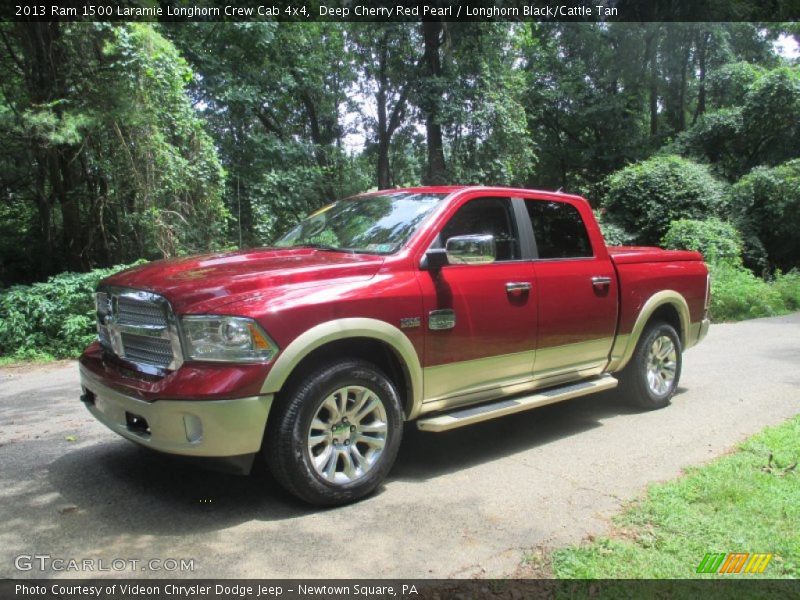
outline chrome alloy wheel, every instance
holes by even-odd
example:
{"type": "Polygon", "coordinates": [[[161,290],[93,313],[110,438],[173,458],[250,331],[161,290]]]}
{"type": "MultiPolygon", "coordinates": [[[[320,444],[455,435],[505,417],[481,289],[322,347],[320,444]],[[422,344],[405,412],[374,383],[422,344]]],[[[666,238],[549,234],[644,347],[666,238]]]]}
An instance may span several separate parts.
{"type": "Polygon", "coordinates": [[[647,362],[647,380],[648,386],[653,393],[662,396],[669,392],[674,382],[677,368],[677,351],[673,342],[667,335],[662,335],[654,339],[649,351],[647,362]]]}
{"type": "Polygon", "coordinates": [[[328,482],[338,484],[347,484],[362,478],[379,460],[386,442],[388,428],[386,410],[382,401],[377,394],[364,386],[347,386],[337,390],[323,400],[312,419],[307,436],[307,444],[311,463],[318,474],[328,482]]]}

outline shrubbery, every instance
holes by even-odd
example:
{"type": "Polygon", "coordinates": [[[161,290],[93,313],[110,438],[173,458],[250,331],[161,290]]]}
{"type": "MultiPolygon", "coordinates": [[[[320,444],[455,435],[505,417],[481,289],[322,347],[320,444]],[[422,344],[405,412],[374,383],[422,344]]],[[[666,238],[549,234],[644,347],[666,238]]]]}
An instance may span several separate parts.
{"type": "Polygon", "coordinates": [[[617,246],[630,245],[633,241],[635,236],[625,230],[620,226],[607,220],[602,211],[595,209],[594,214],[603,235],[605,241],[608,246],[617,246]]]}
{"type": "Polygon", "coordinates": [[[710,265],[712,280],[712,291],[710,312],[712,318],[715,322],[740,320],[752,318],[773,316],[787,312],[782,296],[774,285],[756,276],[750,271],[740,266],[723,263],[710,265]]]}
{"type": "Polygon", "coordinates": [[[87,273],[63,273],[53,277],[44,282],[26,286],[19,285],[0,291],[0,356],[16,359],[46,359],[75,357],[96,337],[93,293],[100,280],[131,265],[120,265],[106,269],[97,269],[87,273]]]}
{"type": "Polygon", "coordinates": [[[712,277],[711,315],[714,321],[725,321],[772,316],[800,309],[800,273],[793,271],[785,275],[778,271],[773,280],[767,281],[758,277],[742,265],[742,243],[738,231],[731,225],[716,219],[702,221],[683,219],[673,222],[662,241],[663,247],[700,251],[709,265],[712,277]]]}
{"type": "Polygon", "coordinates": [[[713,177],[706,166],[675,156],[659,156],[627,167],[611,175],[607,180],[606,193],[601,204],[606,210],[604,217],[610,222],[633,234],[638,244],[657,245],[673,221],[681,218],[704,219],[719,213],[725,198],[725,185],[713,177]]]}
{"type": "Polygon", "coordinates": [[[800,226],[800,158],[772,168],[758,167],[738,181],[731,189],[731,206],[733,214],[744,236],[745,246],[745,263],[754,268],[760,268],[759,260],[766,251],[766,259],[771,266],[786,270],[800,264],[800,236],[797,231],[800,226]]]}
{"type": "Polygon", "coordinates": [[[707,220],[680,219],[672,222],[661,242],[663,247],[671,249],[682,249],[699,251],[707,262],[711,263],[726,262],[732,264],[741,264],[742,250],[742,244],[739,233],[734,226],[713,217],[707,220]]]}

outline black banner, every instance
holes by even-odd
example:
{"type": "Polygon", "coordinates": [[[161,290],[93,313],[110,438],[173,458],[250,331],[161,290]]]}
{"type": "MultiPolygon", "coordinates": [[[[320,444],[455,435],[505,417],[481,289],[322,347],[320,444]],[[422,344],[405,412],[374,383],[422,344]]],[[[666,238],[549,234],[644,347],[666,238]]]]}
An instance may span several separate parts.
{"type": "Polygon", "coordinates": [[[425,20],[462,21],[501,21],[668,22],[727,21],[760,22],[796,21],[800,16],[800,0],[474,0],[299,0],[246,0],[242,2],[205,0],[178,0],[154,2],[131,0],[112,1],[92,0],[57,2],[11,1],[0,6],[0,19],[16,21],[154,21],[177,22],[230,21],[279,21],[298,22],[321,21],[382,21],[411,22],[425,20]]]}
{"type": "Polygon", "coordinates": [[[716,577],[698,580],[440,580],[236,580],[232,579],[212,580],[163,579],[133,580],[100,579],[86,580],[63,579],[55,580],[0,580],[0,598],[7,600],[35,599],[40,600],[260,600],[324,598],[328,600],[348,600],[353,599],[376,600],[407,599],[421,600],[470,599],[502,599],[517,600],[537,598],[571,599],[640,598],[766,599],[797,598],[800,594],[800,581],[759,579],[749,576],[716,577]]]}

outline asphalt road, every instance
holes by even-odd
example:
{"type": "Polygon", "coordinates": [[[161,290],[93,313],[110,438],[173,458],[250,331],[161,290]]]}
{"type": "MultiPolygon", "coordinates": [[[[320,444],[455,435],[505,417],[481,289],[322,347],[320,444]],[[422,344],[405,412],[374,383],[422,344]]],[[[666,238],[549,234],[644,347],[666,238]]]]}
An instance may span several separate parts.
{"type": "Polygon", "coordinates": [[[142,450],[96,423],[78,400],[79,389],[75,362],[42,367],[0,369],[0,577],[134,576],[249,577],[440,577],[499,576],[514,572],[526,551],[578,542],[608,529],[609,517],[653,482],[677,477],[684,466],[703,463],[730,450],[745,437],[800,412],[800,313],[789,316],[713,326],[706,341],[686,354],[680,390],[668,409],[644,413],[626,407],[612,391],[445,433],[421,433],[409,425],[396,467],[377,494],[355,505],[326,511],[308,509],[287,496],[270,479],[217,474],[142,450]],[[103,559],[94,568],[123,566],[112,559],[137,560],[136,572],[41,570],[17,571],[14,558],[19,555],[48,555],[53,559],[103,559]],[[194,559],[194,571],[141,570],[148,560],[194,559]]]}

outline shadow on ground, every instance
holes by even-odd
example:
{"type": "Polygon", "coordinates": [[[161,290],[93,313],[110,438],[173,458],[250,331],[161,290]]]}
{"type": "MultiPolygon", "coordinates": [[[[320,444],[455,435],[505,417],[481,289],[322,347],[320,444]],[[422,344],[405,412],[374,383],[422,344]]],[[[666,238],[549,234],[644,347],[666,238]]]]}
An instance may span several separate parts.
{"type": "Polygon", "coordinates": [[[413,424],[407,424],[399,457],[390,477],[405,480],[426,480],[518,453],[601,426],[601,420],[613,416],[637,413],[641,411],[625,403],[616,391],[609,391],[543,407],[441,433],[420,432],[413,424]]]}
{"type": "MultiPolygon", "coordinates": [[[[157,454],[120,439],[78,448],[58,458],[49,465],[48,478],[51,486],[68,502],[88,513],[89,522],[100,524],[112,534],[130,532],[161,535],[184,534],[224,529],[251,520],[291,520],[320,510],[305,505],[286,494],[262,468],[249,477],[209,471],[193,461],[157,454]]],[[[412,423],[406,426],[401,452],[388,480],[423,481],[531,449],[600,426],[603,418],[639,412],[624,404],[612,391],[439,434],[419,432],[412,423]]]]}

